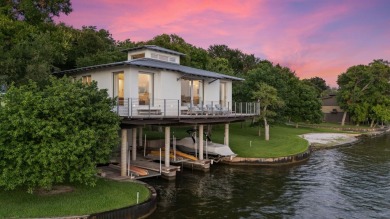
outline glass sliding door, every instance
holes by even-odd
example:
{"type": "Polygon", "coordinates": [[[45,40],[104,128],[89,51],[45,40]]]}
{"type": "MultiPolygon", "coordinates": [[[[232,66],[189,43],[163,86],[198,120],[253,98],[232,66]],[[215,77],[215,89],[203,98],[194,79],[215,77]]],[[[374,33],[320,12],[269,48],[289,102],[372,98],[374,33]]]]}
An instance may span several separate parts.
{"type": "Polygon", "coordinates": [[[118,104],[122,106],[124,105],[124,73],[122,72],[118,73],[114,73],[114,97],[117,97],[118,99],[118,104]]]}
{"type": "Polygon", "coordinates": [[[200,80],[195,80],[194,79],[192,88],[193,94],[192,92],[193,100],[193,104],[195,105],[204,103],[203,102],[203,82],[200,80]]]}
{"type": "Polygon", "coordinates": [[[228,106],[226,105],[227,103],[227,91],[226,89],[227,87],[225,82],[221,82],[220,85],[220,105],[224,107],[228,106]]]}
{"type": "Polygon", "coordinates": [[[153,74],[145,73],[139,73],[138,76],[138,85],[139,101],[139,105],[153,105],[153,74]]]}
{"type": "Polygon", "coordinates": [[[188,104],[193,105],[201,104],[203,101],[203,92],[204,94],[203,87],[203,81],[201,80],[192,80],[182,79],[181,82],[181,98],[182,106],[187,106],[188,104]]]}
{"type": "Polygon", "coordinates": [[[181,82],[181,98],[182,106],[186,106],[192,102],[191,99],[191,80],[182,79],[181,82]]]}

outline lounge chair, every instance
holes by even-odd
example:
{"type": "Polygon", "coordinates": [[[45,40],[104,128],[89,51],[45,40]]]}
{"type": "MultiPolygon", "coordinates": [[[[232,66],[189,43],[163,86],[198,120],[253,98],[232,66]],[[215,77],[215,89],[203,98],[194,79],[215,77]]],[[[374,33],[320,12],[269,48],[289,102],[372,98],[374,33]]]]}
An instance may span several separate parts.
{"type": "Polygon", "coordinates": [[[199,107],[192,105],[191,107],[191,104],[187,104],[188,109],[187,114],[190,115],[195,115],[202,114],[202,110],[198,108],[199,107]]]}
{"type": "Polygon", "coordinates": [[[214,115],[217,113],[218,113],[216,109],[210,104],[206,104],[207,114],[214,115]]]}
{"type": "Polygon", "coordinates": [[[215,108],[218,112],[219,114],[226,115],[230,113],[229,109],[226,108],[221,106],[220,104],[216,104],[215,107],[215,108]]]}

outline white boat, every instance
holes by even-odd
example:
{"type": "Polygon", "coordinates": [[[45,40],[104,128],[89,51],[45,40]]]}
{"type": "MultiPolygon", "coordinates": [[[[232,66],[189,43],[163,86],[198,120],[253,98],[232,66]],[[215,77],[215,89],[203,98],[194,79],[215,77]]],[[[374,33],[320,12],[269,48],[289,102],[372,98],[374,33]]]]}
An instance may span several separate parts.
{"type": "MultiPolygon", "coordinates": [[[[210,138],[206,135],[207,142],[205,139],[203,142],[203,150],[204,154],[221,157],[235,157],[236,155],[230,148],[228,145],[221,144],[212,142],[210,138]]],[[[180,150],[184,152],[191,153],[198,153],[199,149],[198,142],[198,138],[193,136],[195,132],[192,130],[188,130],[190,131],[186,131],[192,136],[190,137],[186,137],[180,140],[176,140],[176,147],[180,150]]]]}

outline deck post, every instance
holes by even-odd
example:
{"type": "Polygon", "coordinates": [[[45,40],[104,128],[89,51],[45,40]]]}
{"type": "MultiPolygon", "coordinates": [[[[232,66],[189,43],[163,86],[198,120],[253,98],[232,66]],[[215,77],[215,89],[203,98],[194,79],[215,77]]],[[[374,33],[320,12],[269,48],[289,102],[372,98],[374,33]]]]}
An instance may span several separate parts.
{"type": "Polygon", "coordinates": [[[199,125],[199,160],[203,160],[203,139],[204,125],[199,125]]]}
{"type": "Polygon", "coordinates": [[[137,128],[133,128],[132,131],[132,160],[134,161],[136,160],[137,146],[137,128]]]}
{"type": "Polygon", "coordinates": [[[224,145],[228,145],[229,147],[229,123],[226,123],[225,125],[224,140],[224,145]]]}
{"type": "Polygon", "coordinates": [[[138,146],[142,147],[143,145],[143,129],[144,128],[140,127],[138,129],[138,146]]]}
{"type": "Polygon", "coordinates": [[[127,162],[127,129],[121,129],[121,176],[126,176],[126,174],[127,166],[126,168],[127,162]]]}
{"type": "Polygon", "coordinates": [[[169,167],[170,165],[170,127],[168,126],[166,127],[165,128],[165,167],[169,167]]]}

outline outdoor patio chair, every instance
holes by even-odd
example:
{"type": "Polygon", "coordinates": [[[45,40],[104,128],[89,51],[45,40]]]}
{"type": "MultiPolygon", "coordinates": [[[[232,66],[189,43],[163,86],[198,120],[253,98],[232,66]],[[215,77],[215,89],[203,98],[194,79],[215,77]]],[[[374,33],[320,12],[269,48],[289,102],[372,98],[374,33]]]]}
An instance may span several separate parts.
{"type": "Polygon", "coordinates": [[[199,104],[196,106],[200,111],[202,111],[203,114],[208,114],[207,107],[205,105],[199,104]]]}
{"type": "Polygon", "coordinates": [[[215,107],[215,108],[219,114],[226,115],[230,113],[228,108],[224,107],[223,108],[220,104],[216,104],[215,107]]]}
{"type": "Polygon", "coordinates": [[[214,115],[218,113],[216,109],[210,104],[206,104],[207,113],[213,115],[214,115]]]}
{"type": "Polygon", "coordinates": [[[195,115],[202,114],[202,110],[198,108],[199,107],[192,105],[191,107],[191,104],[187,104],[188,109],[187,114],[190,115],[195,115]]]}

